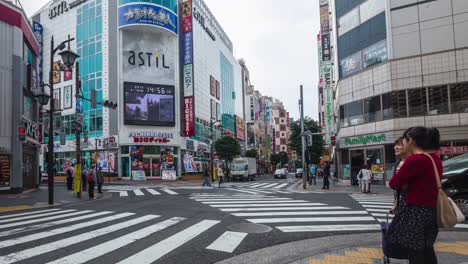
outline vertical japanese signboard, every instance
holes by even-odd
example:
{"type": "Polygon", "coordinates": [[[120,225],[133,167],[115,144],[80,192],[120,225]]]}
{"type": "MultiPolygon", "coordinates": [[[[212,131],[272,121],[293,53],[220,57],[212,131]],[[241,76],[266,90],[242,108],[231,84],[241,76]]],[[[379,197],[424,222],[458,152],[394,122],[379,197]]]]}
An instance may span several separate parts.
{"type": "Polygon", "coordinates": [[[192,9],[192,0],[186,0],[181,4],[182,22],[182,28],[183,34],[182,38],[183,62],[183,91],[184,95],[183,112],[184,123],[183,128],[183,137],[195,136],[195,115],[194,100],[193,59],[193,32],[192,9]]]}

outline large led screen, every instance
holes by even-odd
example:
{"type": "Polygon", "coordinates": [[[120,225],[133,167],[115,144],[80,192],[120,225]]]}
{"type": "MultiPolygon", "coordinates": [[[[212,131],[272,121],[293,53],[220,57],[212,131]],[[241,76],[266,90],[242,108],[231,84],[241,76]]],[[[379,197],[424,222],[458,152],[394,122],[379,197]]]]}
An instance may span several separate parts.
{"type": "Polygon", "coordinates": [[[125,106],[124,121],[125,125],[163,126],[175,126],[175,103],[174,86],[168,85],[150,84],[142,83],[124,82],[124,102],[125,106]]]}

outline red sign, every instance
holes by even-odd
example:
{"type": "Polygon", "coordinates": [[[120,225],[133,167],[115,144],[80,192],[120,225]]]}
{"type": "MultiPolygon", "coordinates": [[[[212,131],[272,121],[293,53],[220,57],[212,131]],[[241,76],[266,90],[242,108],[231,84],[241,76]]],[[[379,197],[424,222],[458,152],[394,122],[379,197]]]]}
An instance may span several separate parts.
{"type": "Polygon", "coordinates": [[[189,96],[184,98],[184,137],[194,136],[195,134],[195,127],[194,108],[194,104],[193,100],[194,100],[193,96],[189,96]]]}
{"type": "Polygon", "coordinates": [[[451,147],[441,147],[439,150],[439,154],[450,156],[448,155],[456,155],[466,153],[468,152],[468,146],[453,146],[451,147]]]}
{"type": "Polygon", "coordinates": [[[65,65],[64,74],[64,81],[72,80],[72,70],[66,66],[65,65]]]}
{"type": "Polygon", "coordinates": [[[162,138],[144,137],[135,137],[134,139],[134,143],[166,143],[170,142],[170,139],[166,138],[162,138]]]}
{"type": "Polygon", "coordinates": [[[192,17],[190,16],[191,17],[187,17],[183,18],[183,33],[193,32],[192,31],[192,17]]]}

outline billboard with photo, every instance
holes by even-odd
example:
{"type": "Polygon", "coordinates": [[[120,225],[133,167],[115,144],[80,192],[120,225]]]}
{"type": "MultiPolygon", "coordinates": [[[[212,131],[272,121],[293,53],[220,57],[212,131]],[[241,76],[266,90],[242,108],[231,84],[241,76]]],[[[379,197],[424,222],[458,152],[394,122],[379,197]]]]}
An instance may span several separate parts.
{"type": "Polygon", "coordinates": [[[175,126],[175,103],[174,86],[166,85],[124,82],[124,102],[125,106],[124,121],[124,125],[136,125],[159,126],[175,126]]]}

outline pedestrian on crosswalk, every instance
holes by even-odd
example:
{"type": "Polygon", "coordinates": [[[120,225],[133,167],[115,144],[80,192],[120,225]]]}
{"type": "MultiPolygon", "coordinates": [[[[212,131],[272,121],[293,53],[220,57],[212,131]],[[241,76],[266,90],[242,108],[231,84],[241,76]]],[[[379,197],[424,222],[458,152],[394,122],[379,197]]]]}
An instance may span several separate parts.
{"type": "Polygon", "coordinates": [[[330,189],[330,179],[329,181],[330,173],[330,165],[327,163],[326,163],[323,169],[323,188],[321,189],[330,189]]]}
{"type": "Polygon", "coordinates": [[[97,181],[98,189],[98,193],[102,193],[102,186],[104,182],[104,178],[103,174],[102,167],[99,167],[97,174],[97,181]]]}
{"type": "Polygon", "coordinates": [[[96,175],[95,166],[94,163],[91,167],[89,172],[87,176],[87,181],[89,186],[88,190],[89,198],[92,199],[94,198],[94,188],[96,181],[97,183],[96,175]]]}
{"type": "Polygon", "coordinates": [[[223,184],[224,178],[224,171],[223,167],[220,166],[217,171],[218,173],[218,186],[220,189],[222,182],[223,184]]]}
{"type": "Polygon", "coordinates": [[[211,187],[210,174],[208,168],[208,166],[206,165],[204,165],[204,169],[203,171],[204,177],[204,181],[202,186],[207,186],[211,187]]]}
{"type": "Polygon", "coordinates": [[[82,166],[81,177],[82,191],[87,191],[87,178],[88,172],[86,166],[86,165],[83,161],[82,166]]]}

